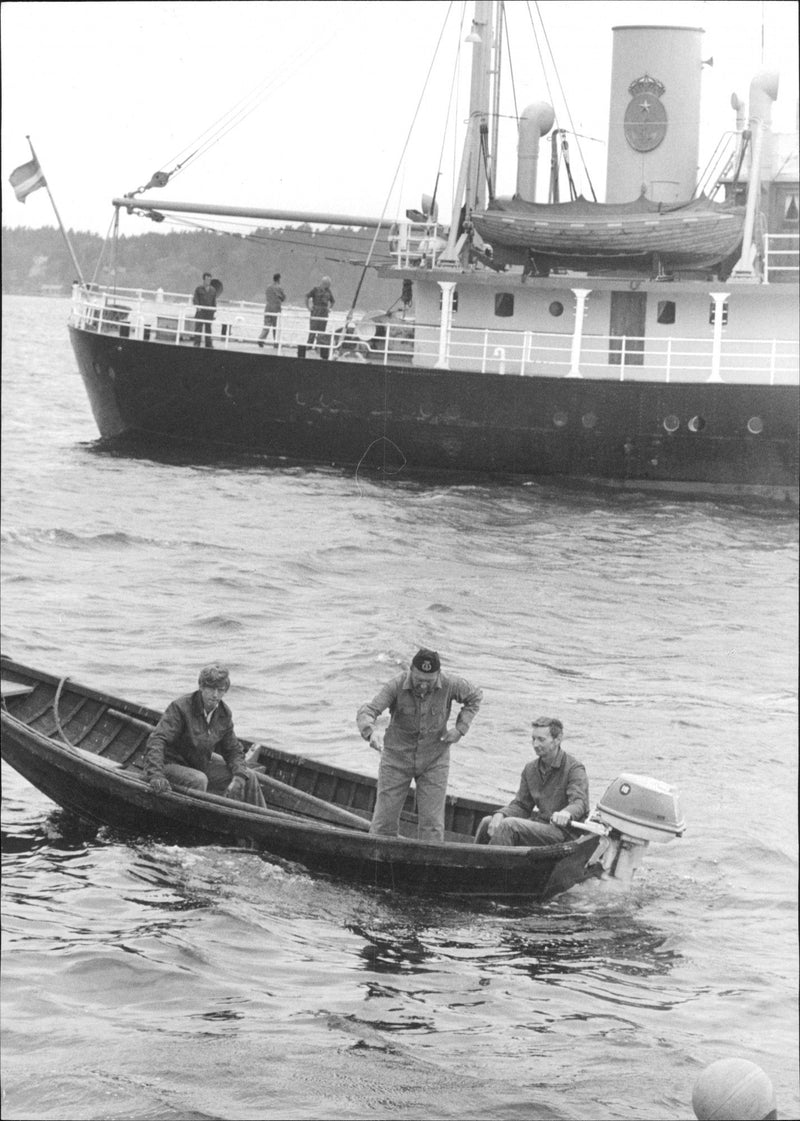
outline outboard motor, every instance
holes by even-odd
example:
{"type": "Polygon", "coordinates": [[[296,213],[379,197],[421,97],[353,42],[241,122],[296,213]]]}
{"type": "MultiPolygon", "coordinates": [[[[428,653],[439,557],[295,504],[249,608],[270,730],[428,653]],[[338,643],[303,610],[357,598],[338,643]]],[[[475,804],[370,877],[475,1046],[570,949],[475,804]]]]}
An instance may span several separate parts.
{"type": "Polygon", "coordinates": [[[603,879],[616,879],[629,886],[650,842],[664,843],[682,835],[685,829],[685,821],[681,812],[677,795],[671,787],[664,783],[646,776],[623,774],[612,782],[586,822],[575,826],[604,836],[604,840],[594,854],[591,863],[601,863],[603,879]]]}

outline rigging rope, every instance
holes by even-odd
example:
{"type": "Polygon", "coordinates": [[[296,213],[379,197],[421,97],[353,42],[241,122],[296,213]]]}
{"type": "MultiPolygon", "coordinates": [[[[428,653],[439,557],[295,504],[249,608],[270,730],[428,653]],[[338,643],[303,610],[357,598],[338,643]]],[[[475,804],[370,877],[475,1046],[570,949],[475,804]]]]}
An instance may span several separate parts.
{"type": "Polygon", "coordinates": [[[340,32],[336,31],[325,40],[314,45],[307,45],[290,58],[285,60],[277,75],[273,73],[250,92],[242,97],[225,113],[210,125],[193,141],[168,160],[153,174],[148,182],[130,193],[132,197],[151,187],[162,187],[213,147],[250,115],[272,94],[282,87],[300,66],[307,65],[315,56],[328,47],[340,32]],[[171,171],[165,170],[166,166],[175,163],[171,171]]]}
{"type": "MultiPolygon", "coordinates": [[[[540,9],[538,0],[534,1],[542,32],[553,67],[571,132],[576,137],[576,143],[592,197],[596,203],[597,198],[589,172],[578,137],[563,87],[540,9]]],[[[552,104],[553,100],[544,66],[529,1],[525,1],[536,41],[549,96],[552,104]]]]}
{"type": "Polygon", "coordinates": [[[351,306],[346,318],[350,320],[356,307],[367,269],[370,265],[374,248],[384,220],[395,185],[397,181],[412,134],[432,72],[434,63],[440,47],[446,24],[452,8],[453,0],[450,1],[425,79],[400,156],[386,199],[361,275],[358,282],[351,306]]]}

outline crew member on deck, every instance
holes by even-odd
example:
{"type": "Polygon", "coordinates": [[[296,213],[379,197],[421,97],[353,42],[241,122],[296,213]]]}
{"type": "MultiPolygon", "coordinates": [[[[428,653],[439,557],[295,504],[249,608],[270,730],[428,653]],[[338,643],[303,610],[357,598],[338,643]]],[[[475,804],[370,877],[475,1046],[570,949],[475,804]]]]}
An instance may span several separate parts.
{"type": "Polygon", "coordinates": [[[211,325],[214,318],[217,301],[217,287],[212,280],[212,275],[208,273],[203,273],[202,284],[195,289],[193,296],[194,312],[196,327],[194,346],[202,346],[203,336],[205,336],[205,347],[212,347],[211,325]]]}
{"type": "Polygon", "coordinates": [[[330,309],[336,303],[331,288],[331,280],[327,276],[322,278],[320,285],[314,287],[306,295],[306,301],[310,314],[310,329],[307,344],[309,348],[319,347],[322,358],[328,359],[330,354],[330,341],[326,330],[330,309]]]}

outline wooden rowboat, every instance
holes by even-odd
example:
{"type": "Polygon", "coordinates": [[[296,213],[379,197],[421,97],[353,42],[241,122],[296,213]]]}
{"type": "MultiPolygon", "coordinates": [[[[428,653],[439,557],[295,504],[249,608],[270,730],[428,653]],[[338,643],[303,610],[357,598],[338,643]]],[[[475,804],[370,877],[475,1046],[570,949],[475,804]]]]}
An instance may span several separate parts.
{"type": "MultiPolygon", "coordinates": [[[[303,864],[311,870],[372,885],[454,897],[515,901],[543,901],[600,872],[600,864],[589,864],[602,838],[592,832],[560,844],[533,848],[478,845],[472,841],[480,820],[498,805],[453,795],[447,798],[445,844],[417,841],[413,797],[406,804],[399,838],[375,838],[367,832],[375,797],[376,779],[272,748],[261,747],[258,764],[267,809],[260,809],[219,796],[175,791],[157,797],[144,781],[142,767],[146,738],[159,717],[158,711],[2,658],[2,758],[62,809],[94,825],[191,844],[243,843],[260,851],[303,864]]],[[[253,745],[240,737],[245,750],[253,745]]]]}

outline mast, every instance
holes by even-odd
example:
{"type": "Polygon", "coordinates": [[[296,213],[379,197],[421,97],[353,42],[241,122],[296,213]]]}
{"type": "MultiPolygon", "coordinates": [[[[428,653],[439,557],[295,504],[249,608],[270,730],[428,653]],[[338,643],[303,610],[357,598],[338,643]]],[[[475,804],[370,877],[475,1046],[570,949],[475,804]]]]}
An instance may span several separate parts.
{"type": "Polygon", "coordinates": [[[502,50],[504,27],[504,8],[502,0],[496,0],[495,34],[492,75],[492,112],[490,122],[491,139],[489,173],[489,199],[493,199],[496,193],[497,164],[499,140],[500,102],[500,83],[502,59],[502,50]]]}
{"type": "Polygon", "coordinates": [[[484,209],[486,202],[486,184],[484,160],[488,157],[489,145],[488,129],[489,113],[489,83],[493,42],[492,25],[492,0],[476,0],[472,31],[466,40],[473,42],[473,52],[470,97],[470,121],[473,127],[473,142],[467,176],[467,208],[484,209]],[[477,43],[473,40],[472,35],[477,36],[477,43]]]}
{"type": "Polygon", "coordinates": [[[486,202],[486,182],[483,165],[482,145],[488,156],[488,131],[490,70],[493,40],[492,27],[492,0],[476,0],[471,31],[466,40],[473,48],[470,94],[470,108],[460,173],[453,199],[453,206],[448,243],[440,259],[455,260],[460,249],[459,240],[462,205],[467,215],[475,208],[483,209],[486,202]]]}

